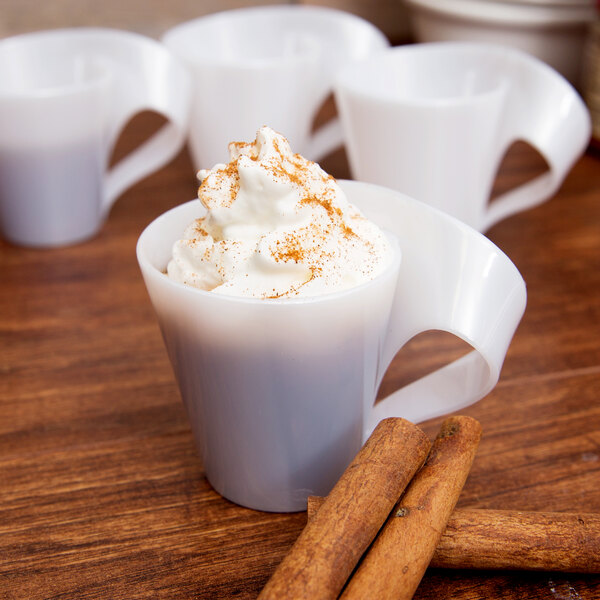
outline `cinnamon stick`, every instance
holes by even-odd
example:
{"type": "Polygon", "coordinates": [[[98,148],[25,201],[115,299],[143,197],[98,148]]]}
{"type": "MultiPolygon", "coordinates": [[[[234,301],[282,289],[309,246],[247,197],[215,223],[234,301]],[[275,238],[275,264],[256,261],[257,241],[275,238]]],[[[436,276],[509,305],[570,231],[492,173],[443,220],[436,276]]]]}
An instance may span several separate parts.
{"type": "Polygon", "coordinates": [[[324,501],[318,512],[307,525],[259,595],[259,599],[335,599],[363,553],[379,531],[402,492],[426,458],[430,445],[426,435],[414,424],[398,417],[382,420],[324,501]]]}
{"type": "MultiPolygon", "coordinates": [[[[412,598],[432,558],[443,531],[454,508],[471,467],[481,435],[481,426],[475,419],[460,416],[447,418],[433,444],[426,463],[412,481],[403,496],[393,510],[389,519],[350,580],[341,596],[345,600],[370,598],[399,600],[412,598]]],[[[319,519],[320,509],[312,522],[319,519]]]]}
{"type": "MultiPolygon", "coordinates": [[[[455,509],[438,544],[430,564],[432,568],[443,568],[493,569],[600,573],[600,515],[589,513],[568,513],[473,509],[455,509]]],[[[308,520],[312,518],[325,499],[312,496],[308,500],[308,520]]]]}
{"type": "Polygon", "coordinates": [[[600,515],[544,512],[532,512],[474,509],[461,509],[454,512],[439,543],[431,563],[433,567],[492,569],[515,569],[591,573],[600,573],[600,515]]]}

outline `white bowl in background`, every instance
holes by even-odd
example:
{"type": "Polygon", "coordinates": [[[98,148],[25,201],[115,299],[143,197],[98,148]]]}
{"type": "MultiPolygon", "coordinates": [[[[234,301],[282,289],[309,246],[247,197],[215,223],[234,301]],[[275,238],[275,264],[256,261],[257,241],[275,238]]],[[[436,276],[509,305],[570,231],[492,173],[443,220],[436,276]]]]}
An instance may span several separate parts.
{"type": "Polygon", "coordinates": [[[405,0],[411,11],[411,21],[417,41],[423,42],[456,40],[473,41],[482,41],[516,47],[538,57],[554,68],[575,85],[579,85],[583,49],[588,26],[598,17],[594,0],[443,0],[405,0]]]}

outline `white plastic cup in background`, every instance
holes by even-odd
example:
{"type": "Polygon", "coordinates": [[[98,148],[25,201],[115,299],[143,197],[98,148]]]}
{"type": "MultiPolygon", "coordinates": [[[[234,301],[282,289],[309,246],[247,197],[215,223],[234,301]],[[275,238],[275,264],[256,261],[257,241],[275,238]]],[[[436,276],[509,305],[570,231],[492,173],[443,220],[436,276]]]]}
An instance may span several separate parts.
{"type": "Polygon", "coordinates": [[[36,247],[63,246],[88,239],[98,231],[117,197],[127,188],[168,162],[184,144],[189,117],[191,90],[189,75],[183,66],[158,42],[136,34],[117,30],[92,28],[75,28],[26,34],[0,40],[0,229],[4,237],[15,244],[36,247]],[[123,127],[137,112],[153,109],[168,121],[160,130],[109,170],[108,165],[114,145],[123,127]]]}
{"type": "Polygon", "coordinates": [[[188,66],[193,79],[194,97],[189,137],[190,147],[196,169],[212,168],[216,163],[228,161],[227,146],[231,140],[251,139],[260,126],[266,125],[284,134],[296,151],[312,160],[318,160],[343,144],[338,120],[334,119],[313,132],[313,121],[320,107],[331,93],[334,76],[342,66],[388,47],[389,42],[382,32],[369,22],[344,11],[312,6],[275,5],[236,9],[208,15],[179,25],[166,32],[162,39],[163,43],[188,66]]]}
{"type": "Polygon", "coordinates": [[[544,202],[556,192],[574,163],[586,149],[591,133],[590,115],[580,96],[563,77],[543,62],[519,50],[476,42],[442,42],[396,47],[342,69],[336,83],[335,98],[341,118],[352,175],[356,179],[390,187],[447,212],[482,232],[502,219],[544,202]],[[538,151],[548,163],[548,172],[488,202],[499,165],[511,144],[518,140],[526,141],[538,151]]]}

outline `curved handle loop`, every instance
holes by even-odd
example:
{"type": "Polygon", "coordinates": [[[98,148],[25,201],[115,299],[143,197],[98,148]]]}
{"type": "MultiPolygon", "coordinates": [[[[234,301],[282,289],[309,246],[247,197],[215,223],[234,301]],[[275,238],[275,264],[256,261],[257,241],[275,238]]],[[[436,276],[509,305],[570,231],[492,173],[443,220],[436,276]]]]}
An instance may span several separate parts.
{"type": "Polygon", "coordinates": [[[474,350],[466,355],[396,391],[375,405],[366,424],[366,430],[364,436],[368,437],[379,421],[389,416],[401,416],[410,421],[416,423],[447,414],[470,405],[482,398],[493,389],[498,379],[503,357],[498,362],[478,351],[474,350]]]}
{"type": "Polygon", "coordinates": [[[308,146],[305,155],[313,161],[318,161],[342,146],[344,142],[343,131],[339,117],[336,116],[316,130],[308,142],[308,146]]]}
{"type": "Polygon", "coordinates": [[[170,160],[182,146],[186,137],[191,101],[191,83],[189,74],[161,44],[147,37],[130,32],[99,28],[78,28],[69,31],[78,53],[100,61],[107,66],[112,82],[112,109],[108,116],[107,138],[109,153],[124,126],[135,114],[145,110],[153,110],[166,118],[168,122],[148,140],[130,153],[111,169],[106,176],[102,211],[107,212],[117,197],[126,189],[170,160]]]}
{"type": "Polygon", "coordinates": [[[509,258],[485,237],[456,219],[388,189],[371,186],[362,190],[363,183],[342,182],[343,187],[366,216],[395,235],[399,239],[402,256],[399,277],[386,340],[381,355],[378,385],[391,361],[406,341],[418,333],[432,329],[447,331],[463,339],[475,349],[469,354],[395,392],[375,405],[366,421],[364,435],[368,436],[381,419],[390,416],[401,416],[416,422],[451,412],[475,402],[487,394],[497,383],[507,349],[525,309],[526,289],[522,277],[509,258]]]}
{"type": "Polygon", "coordinates": [[[519,140],[526,141],[539,151],[548,163],[550,171],[495,199],[489,206],[480,229],[484,232],[497,222],[512,214],[536,206],[547,200],[557,191],[576,160],[583,154],[590,140],[592,128],[589,112],[580,96],[567,80],[540,60],[515,50],[506,52],[507,66],[513,80],[508,95],[503,150],[507,149],[512,142],[519,140]]]}
{"type": "MultiPolygon", "coordinates": [[[[331,27],[331,34],[322,35],[314,39],[318,46],[318,62],[320,75],[315,94],[315,112],[332,94],[335,80],[341,69],[352,63],[361,61],[372,55],[388,49],[391,45],[384,33],[372,24],[359,17],[334,10],[317,8],[316,12],[323,18],[333,18],[333,26],[340,17],[345,22],[346,28],[331,27]]],[[[310,160],[317,161],[344,145],[344,134],[339,116],[335,116],[312,134],[305,154],[310,160]]]]}

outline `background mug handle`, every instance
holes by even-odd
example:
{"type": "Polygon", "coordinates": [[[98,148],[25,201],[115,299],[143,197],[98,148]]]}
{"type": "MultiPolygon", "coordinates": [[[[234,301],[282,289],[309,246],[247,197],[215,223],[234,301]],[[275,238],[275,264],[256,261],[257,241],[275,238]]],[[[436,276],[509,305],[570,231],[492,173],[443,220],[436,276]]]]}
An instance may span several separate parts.
{"type": "Polygon", "coordinates": [[[457,410],[473,403],[485,396],[497,383],[506,352],[526,306],[526,290],[524,281],[514,264],[488,239],[463,223],[427,205],[422,204],[389,189],[355,182],[341,182],[343,188],[363,213],[399,239],[402,256],[396,292],[386,339],[382,350],[377,387],[398,350],[414,335],[427,330],[436,329],[452,333],[473,346],[473,351],[455,361],[400,389],[375,404],[365,423],[364,438],[368,436],[380,420],[389,416],[401,416],[413,422],[418,422],[457,410]]]}
{"type": "Polygon", "coordinates": [[[307,144],[306,156],[313,161],[318,161],[325,157],[342,146],[344,142],[344,138],[340,118],[336,116],[330,120],[316,130],[312,135],[307,144]]]}
{"type": "Polygon", "coordinates": [[[556,192],[574,163],[584,152],[590,140],[592,127],[589,113],[582,99],[568,81],[542,61],[518,51],[502,49],[507,54],[508,68],[511,74],[511,83],[507,98],[506,117],[502,137],[505,141],[502,147],[505,152],[513,141],[522,140],[531,144],[544,158],[548,164],[549,171],[495,199],[488,207],[484,215],[481,230],[485,231],[497,222],[511,215],[542,203],[556,192]]]}
{"type": "MultiPolygon", "coordinates": [[[[390,43],[384,33],[372,24],[359,17],[345,13],[340,13],[348,28],[338,40],[325,39],[320,41],[319,54],[319,61],[320,80],[316,96],[318,100],[315,107],[317,111],[328,98],[333,97],[336,78],[341,69],[352,63],[363,60],[374,54],[386,50],[390,47],[390,43]]],[[[306,157],[314,161],[318,161],[344,145],[345,139],[339,116],[335,116],[313,133],[307,145],[306,157]]],[[[314,8],[318,13],[334,15],[340,11],[318,8],[314,8]]]]}
{"type": "Polygon", "coordinates": [[[167,163],[182,147],[186,138],[191,102],[191,85],[190,76],[165,47],[150,38],[130,32],[99,28],[78,28],[72,32],[79,51],[106,63],[110,71],[113,85],[112,94],[112,111],[109,115],[108,139],[110,152],[124,126],[136,114],[144,110],[155,111],[167,119],[167,123],[149,139],[114,165],[106,175],[102,210],[106,214],[118,196],[130,186],[167,163]]]}

